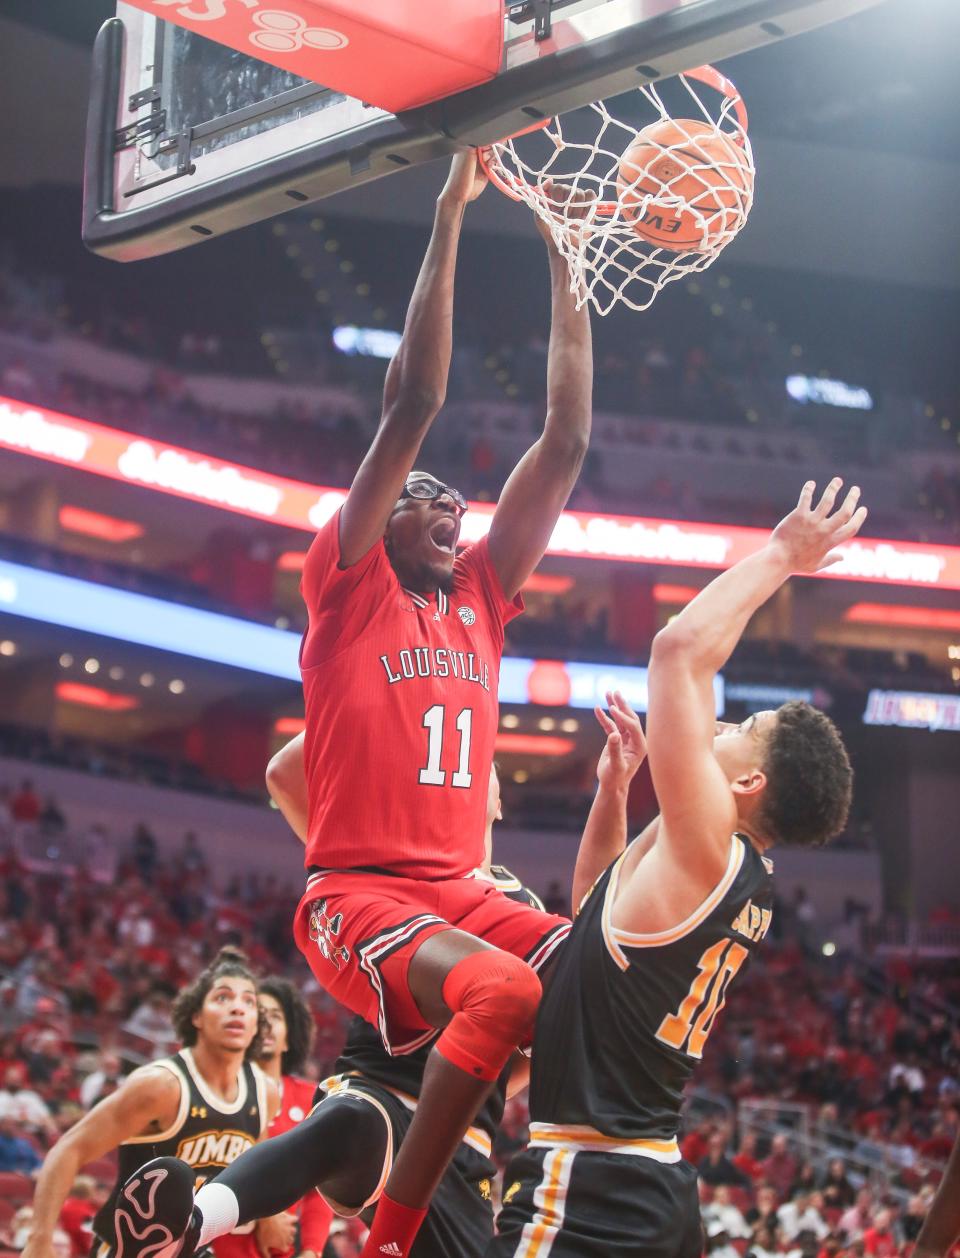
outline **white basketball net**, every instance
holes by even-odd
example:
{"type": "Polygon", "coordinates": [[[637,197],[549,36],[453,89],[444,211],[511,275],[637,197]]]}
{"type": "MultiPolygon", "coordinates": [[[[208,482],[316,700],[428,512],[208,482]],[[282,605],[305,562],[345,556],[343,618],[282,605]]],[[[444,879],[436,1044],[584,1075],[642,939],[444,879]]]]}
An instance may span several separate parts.
{"type": "Polygon", "coordinates": [[[745,109],[734,85],[707,65],[678,77],[693,107],[669,114],[656,87],[650,84],[609,104],[634,115],[638,102],[643,108],[643,120],[620,121],[602,100],[480,151],[481,163],[492,181],[512,198],[525,202],[547,225],[570,271],[570,287],[579,308],[588,302],[603,316],[619,301],[636,310],[646,310],[667,283],[707,269],[744,226],[752,205],[754,169],[745,109]],[[651,159],[628,169],[632,179],[625,185],[620,168],[624,155],[636,142],[641,127],[682,117],[698,120],[695,138],[676,131],[666,145],[649,139],[651,159]],[[697,243],[681,252],[643,239],[635,229],[636,221],[649,215],[673,222],[684,213],[684,229],[697,243]],[[572,217],[565,201],[552,196],[544,184],[551,179],[563,188],[591,194],[595,200],[583,219],[572,217]],[[682,169],[682,177],[663,182],[649,170],[669,154],[682,169]],[[708,96],[718,101],[712,110],[698,92],[695,80],[714,89],[708,96]]]}

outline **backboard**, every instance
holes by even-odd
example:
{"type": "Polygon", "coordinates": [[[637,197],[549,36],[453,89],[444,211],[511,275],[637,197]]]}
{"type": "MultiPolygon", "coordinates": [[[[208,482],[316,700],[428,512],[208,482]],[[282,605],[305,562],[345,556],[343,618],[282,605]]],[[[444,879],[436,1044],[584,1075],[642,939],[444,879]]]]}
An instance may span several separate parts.
{"type": "MultiPolygon", "coordinates": [[[[522,0],[504,7],[505,40],[501,72],[491,81],[423,107],[395,115],[266,64],[123,2],[98,36],[94,52],[85,159],[83,236],[88,248],[125,262],[177,250],[318,200],[349,187],[451,153],[461,146],[491,143],[546,118],[710,62],[790,37],[873,6],[881,0],[522,0]]],[[[267,0],[240,0],[249,10],[267,0]]]]}

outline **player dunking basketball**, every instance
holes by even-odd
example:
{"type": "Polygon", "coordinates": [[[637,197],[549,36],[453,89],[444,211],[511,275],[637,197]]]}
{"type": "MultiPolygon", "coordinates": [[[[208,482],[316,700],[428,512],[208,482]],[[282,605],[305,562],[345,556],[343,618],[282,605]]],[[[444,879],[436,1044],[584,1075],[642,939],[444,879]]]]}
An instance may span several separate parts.
{"type": "Polygon", "coordinates": [[[551,976],[537,1019],[532,1065],[530,1145],[507,1170],[498,1234],[486,1258],[700,1258],[702,1243],[696,1170],[681,1158],[677,1143],[682,1095],[736,974],[767,933],[772,911],[772,866],[764,853],[776,842],[822,844],[844,827],[853,776],[840,736],[828,718],[801,702],[757,714],[738,727],[716,726],[713,683],[752,615],[794,572],[813,573],[830,564],[832,548],[855,535],[866,516],[854,488],[831,516],[841,482],[835,479],[812,508],[813,484],[804,486],[797,508],[781,522],[764,548],[712,581],[655,639],[650,666],[647,746],[660,814],[634,843],[626,847],[626,787],[644,752],[639,721],[618,696],[601,720],[609,734],[598,793],[577,861],[573,903],[585,902],[551,976]]]}
{"type": "Polygon", "coordinates": [[[465,501],[459,492],[412,465],[444,398],[451,353],[454,272],[463,214],[485,184],[473,151],[456,156],[437,205],[433,232],[407,314],[401,345],[387,373],[381,424],[341,509],[316,536],[305,563],[302,588],[309,619],[301,654],[306,711],[305,759],[309,793],[308,884],[294,924],[297,941],[319,981],[339,1002],[377,1026],[390,1053],[410,1052],[445,1027],[429,1058],[418,1107],[378,1208],[364,1254],[405,1258],[435,1187],[493,1081],[531,1027],[541,989],[534,969],[563,938],[569,924],[508,899],[491,884],[467,877],[481,862],[488,781],[498,717],[497,690],[505,624],[523,608],[518,592],[541,558],[580,469],[590,435],[592,362],[589,316],[575,309],[564,264],[547,233],[553,301],[544,431],[509,477],[486,538],[456,554],[465,501]]]}

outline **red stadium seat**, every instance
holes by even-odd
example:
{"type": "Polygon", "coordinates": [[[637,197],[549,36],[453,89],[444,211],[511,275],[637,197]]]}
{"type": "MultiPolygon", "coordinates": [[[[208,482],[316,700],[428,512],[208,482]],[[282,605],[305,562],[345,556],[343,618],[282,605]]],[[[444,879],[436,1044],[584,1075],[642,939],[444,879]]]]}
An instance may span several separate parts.
{"type": "Polygon", "coordinates": [[[12,1203],[16,1206],[23,1204],[32,1198],[34,1186],[32,1179],[28,1176],[14,1172],[0,1172],[0,1199],[12,1203]]]}
{"type": "Polygon", "coordinates": [[[115,1155],[100,1158],[90,1163],[83,1168],[84,1173],[93,1177],[100,1182],[109,1185],[117,1178],[117,1163],[115,1155]]]}

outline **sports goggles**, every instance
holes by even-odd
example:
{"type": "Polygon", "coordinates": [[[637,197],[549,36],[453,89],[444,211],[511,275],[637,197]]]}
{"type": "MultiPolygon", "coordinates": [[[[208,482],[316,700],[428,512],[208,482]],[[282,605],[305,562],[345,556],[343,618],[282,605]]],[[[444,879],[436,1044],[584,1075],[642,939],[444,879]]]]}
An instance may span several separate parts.
{"type": "Polygon", "coordinates": [[[423,500],[435,499],[443,494],[448,495],[462,515],[467,509],[468,505],[466,499],[458,490],[433,479],[416,479],[406,483],[400,495],[401,499],[408,498],[423,500]]]}

